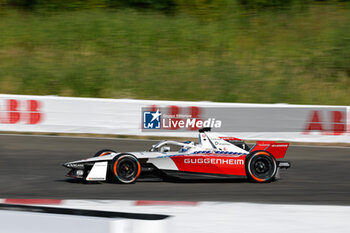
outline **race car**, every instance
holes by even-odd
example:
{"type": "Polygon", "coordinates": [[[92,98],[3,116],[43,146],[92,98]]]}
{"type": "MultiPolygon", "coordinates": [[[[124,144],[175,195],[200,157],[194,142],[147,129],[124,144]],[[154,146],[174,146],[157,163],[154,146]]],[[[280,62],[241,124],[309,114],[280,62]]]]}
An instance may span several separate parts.
{"type": "Polygon", "coordinates": [[[130,184],[138,180],[156,178],[160,180],[171,179],[200,179],[243,178],[255,182],[269,182],[279,178],[279,173],[282,168],[288,169],[291,165],[290,162],[282,160],[289,146],[289,143],[277,143],[273,141],[259,141],[251,148],[241,139],[233,137],[227,137],[211,132],[210,128],[204,128],[199,130],[199,139],[198,143],[190,141],[180,142],[167,140],[161,141],[154,145],[149,151],[141,152],[118,152],[108,149],[102,150],[98,152],[91,158],[65,163],[62,165],[70,170],[67,176],[80,179],[87,181],[104,181],[112,179],[118,183],[130,184]],[[171,152],[171,148],[178,148],[171,152]]]}

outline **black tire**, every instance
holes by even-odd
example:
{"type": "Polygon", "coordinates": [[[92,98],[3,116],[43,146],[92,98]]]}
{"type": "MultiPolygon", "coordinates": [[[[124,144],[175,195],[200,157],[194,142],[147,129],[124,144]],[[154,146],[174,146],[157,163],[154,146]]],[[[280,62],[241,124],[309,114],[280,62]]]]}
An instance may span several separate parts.
{"type": "Polygon", "coordinates": [[[265,151],[258,151],[253,154],[249,155],[245,162],[246,166],[246,172],[249,179],[255,182],[259,182],[261,183],[268,182],[272,181],[276,174],[277,170],[277,163],[274,157],[269,153],[265,151]]]}
{"type": "Polygon", "coordinates": [[[115,157],[110,164],[110,169],[111,173],[115,178],[115,179],[118,183],[122,183],[127,184],[135,182],[138,177],[140,174],[141,170],[141,166],[139,162],[136,157],[130,154],[122,154],[115,157]]]}
{"type": "Polygon", "coordinates": [[[92,157],[98,157],[106,155],[112,153],[116,153],[116,151],[109,149],[104,149],[102,150],[101,150],[95,153],[96,154],[92,157]]]}

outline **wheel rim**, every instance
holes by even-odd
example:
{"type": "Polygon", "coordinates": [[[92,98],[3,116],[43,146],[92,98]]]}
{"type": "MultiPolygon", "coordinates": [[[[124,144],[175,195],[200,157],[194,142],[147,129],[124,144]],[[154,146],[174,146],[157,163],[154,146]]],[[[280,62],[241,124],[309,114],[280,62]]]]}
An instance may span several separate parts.
{"type": "Polygon", "coordinates": [[[128,180],[133,179],[134,175],[136,175],[136,171],[137,167],[135,163],[136,162],[131,161],[127,159],[126,159],[119,161],[117,168],[117,172],[119,177],[124,180],[128,180]]]}
{"type": "Polygon", "coordinates": [[[262,182],[263,182],[268,180],[272,178],[274,175],[276,171],[276,164],[275,160],[268,155],[262,154],[258,154],[253,156],[249,163],[249,170],[251,177],[257,181],[262,182]]]}
{"type": "Polygon", "coordinates": [[[257,160],[254,165],[254,169],[255,173],[260,174],[264,174],[270,170],[271,168],[271,164],[269,160],[268,162],[268,160],[264,158],[261,158],[257,160]]]}
{"type": "Polygon", "coordinates": [[[134,158],[128,155],[124,155],[117,160],[114,165],[114,173],[119,181],[123,183],[131,183],[135,181],[139,175],[141,170],[139,162],[134,158]]]}

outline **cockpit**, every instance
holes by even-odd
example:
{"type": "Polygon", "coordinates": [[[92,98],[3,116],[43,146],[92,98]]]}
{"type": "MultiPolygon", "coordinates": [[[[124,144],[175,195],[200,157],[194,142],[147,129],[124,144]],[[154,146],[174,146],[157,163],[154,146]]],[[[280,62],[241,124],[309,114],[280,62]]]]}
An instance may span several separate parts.
{"type": "Polygon", "coordinates": [[[189,150],[196,148],[196,146],[195,142],[191,141],[182,142],[172,141],[164,140],[166,141],[162,141],[152,146],[153,147],[149,150],[152,152],[162,152],[177,151],[181,153],[186,152],[189,150]]]}

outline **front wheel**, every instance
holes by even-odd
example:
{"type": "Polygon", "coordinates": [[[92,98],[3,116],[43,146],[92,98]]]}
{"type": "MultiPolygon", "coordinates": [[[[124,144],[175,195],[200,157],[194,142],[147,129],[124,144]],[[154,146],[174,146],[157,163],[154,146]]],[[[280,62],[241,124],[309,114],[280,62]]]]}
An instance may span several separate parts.
{"type": "Polygon", "coordinates": [[[246,161],[246,171],[248,178],[256,182],[268,182],[272,180],[276,174],[277,168],[277,164],[275,158],[269,153],[265,151],[261,151],[253,154],[249,156],[248,157],[246,161]]]}
{"type": "Polygon", "coordinates": [[[110,167],[112,172],[111,172],[114,176],[117,182],[126,184],[128,183],[132,183],[137,179],[140,174],[141,170],[141,166],[137,158],[130,154],[123,154],[116,157],[112,160],[111,165],[110,167]]]}

